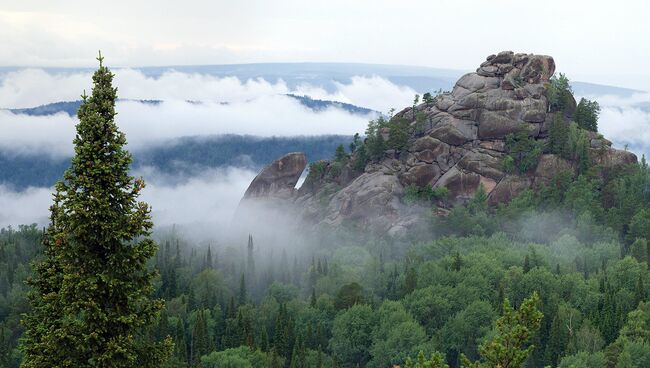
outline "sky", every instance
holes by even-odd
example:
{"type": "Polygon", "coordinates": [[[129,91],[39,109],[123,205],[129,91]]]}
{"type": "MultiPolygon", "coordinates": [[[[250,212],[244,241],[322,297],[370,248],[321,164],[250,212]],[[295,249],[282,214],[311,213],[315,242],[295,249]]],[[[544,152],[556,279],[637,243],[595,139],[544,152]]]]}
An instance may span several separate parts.
{"type": "Polygon", "coordinates": [[[646,0],[630,0],[614,3],[610,0],[547,0],[543,1],[499,0],[403,0],[311,0],[242,0],[234,1],[214,0],[102,1],[76,0],[55,1],[37,0],[0,0],[0,66],[78,67],[95,65],[94,55],[100,48],[114,66],[189,65],[264,62],[356,62],[426,66],[467,70],[474,69],[487,55],[503,50],[553,55],[560,69],[573,79],[650,91],[650,72],[647,67],[650,51],[647,36],[650,32],[650,3],[646,0]]]}

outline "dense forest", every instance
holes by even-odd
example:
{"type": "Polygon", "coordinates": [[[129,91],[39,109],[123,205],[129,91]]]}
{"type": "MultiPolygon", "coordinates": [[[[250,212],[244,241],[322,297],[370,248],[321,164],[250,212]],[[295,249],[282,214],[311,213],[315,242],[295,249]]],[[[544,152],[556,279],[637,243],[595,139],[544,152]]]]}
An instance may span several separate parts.
{"type": "MultiPolygon", "coordinates": [[[[400,245],[349,234],[340,229],[328,229],[320,244],[301,248],[289,243],[285,248],[268,245],[253,236],[231,244],[191,244],[180,233],[159,234],[160,249],[149,265],[158,271],[154,295],[165,299],[166,307],[147,335],[154,340],[170,335],[175,344],[173,357],[166,367],[249,367],[267,366],[316,367],[386,367],[418,356],[420,350],[428,358],[432,352],[441,352],[450,366],[459,366],[461,354],[473,360],[480,358],[479,346],[494,336],[494,326],[506,298],[515,307],[535,291],[540,295],[539,309],[543,314],[539,331],[530,341],[534,347],[525,366],[592,367],[646,367],[650,362],[650,321],[649,284],[650,195],[648,166],[643,162],[614,172],[606,183],[583,175],[575,180],[558,177],[556,185],[538,193],[526,192],[510,203],[490,210],[482,193],[464,207],[455,208],[448,217],[430,219],[437,238],[396,250],[400,245]]],[[[25,280],[30,274],[30,262],[41,252],[42,231],[34,226],[24,226],[17,229],[4,229],[0,234],[0,300],[1,335],[0,362],[7,367],[17,367],[22,357],[17,346],[22,330],[18,321],[28,309],[25,280]]]]}

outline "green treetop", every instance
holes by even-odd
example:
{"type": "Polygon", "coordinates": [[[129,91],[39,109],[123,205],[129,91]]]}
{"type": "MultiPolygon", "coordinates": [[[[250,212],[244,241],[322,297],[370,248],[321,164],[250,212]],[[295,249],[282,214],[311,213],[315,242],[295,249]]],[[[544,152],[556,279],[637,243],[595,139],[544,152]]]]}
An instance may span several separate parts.
{"type": "Polygon", "coordinates": [[[463,356],[463,366],[470,368],[521,368],[535,347],[528,342],[539,332],[543,315],[537,307],[540,301],[539,295],[535,292],[531,297],[524,300],[517,311],[513,310],[507,299],[503,303],[503,315],[496,321],[496,333],[491,340],[481,345],[479,349],[483,362],[472,362],[463,356]]]}

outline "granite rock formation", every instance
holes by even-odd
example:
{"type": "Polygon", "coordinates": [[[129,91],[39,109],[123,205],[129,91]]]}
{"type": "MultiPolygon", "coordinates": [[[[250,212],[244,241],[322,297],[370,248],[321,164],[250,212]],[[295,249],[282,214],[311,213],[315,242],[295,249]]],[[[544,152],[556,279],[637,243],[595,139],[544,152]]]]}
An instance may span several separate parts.
{"type": "MultiPolygon", "coordinates": [[[[294,153],[277,160],[256,177],[246,193],[242,203],[263,199],[275,198],[296,217],[313,224],[337,225],[354,223],[358,228],[400,237],[421,220],[421,212],[405,204],[403,200],[406,186],[448,188],[449,198],[436,213],[445,213],[446,208],[466,202],[483,186],[492,205],[510,200],[524,190],[546,184],[560,171],[576,171],[576,164],[551,153],[545,153],[539,157],[536,168],[525,173],[508,173],[503,167],[507,136],[525,130],[530,138],[546,142],[549,128],[556,114],[549,106],[547,91],[550,79],[555,71],[555,63],[552,57],[543,55],[521,54],[506,51],[488,57],[475,72],[462,76],[450,92],[440,94],[432,100],[400,111],[392,118],[407,121],[410,126],[420,125],[410,136],[406,148],[399,150],[386,150],[382,158],[368,163],[363,170],[354,170],[350,164],[342,165],[328,161],[314,163],[304,184],[298,189],[293,189],[305,165],[305,157],[294,153]]],[[[611,148],[611,143],[596,133],[588,132],[590,156],[594,164],[604,168],[636,162],[637,158],[632,153],[611,148]]],[[[575,110],[576,101],[571,97],[561,114],[568,124],[575,110]]]]}

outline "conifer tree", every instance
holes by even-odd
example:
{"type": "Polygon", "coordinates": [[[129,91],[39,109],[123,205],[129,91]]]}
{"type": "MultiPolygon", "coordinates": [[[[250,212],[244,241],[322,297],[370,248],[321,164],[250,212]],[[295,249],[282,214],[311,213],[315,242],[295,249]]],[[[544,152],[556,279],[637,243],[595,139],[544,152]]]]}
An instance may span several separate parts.
{"type": "Polygon", "coordinates": [[[188,360],[187,347],[185,329],[181,320],[177,319],[175,328],[174,337],[174,356],[180,361],[187,364],[188,360]]]}
{"type": "Polygon", "coordinates": [[[210,341],[208,331],[206,313],[203,309],[196,312],[196,319],[192,330],[191,351],[192,367],[199,365],[200,361],[200,357],[206,354],[210,351],[210,341]]]}
{"type": "Polygon", "coordinates": [[[307,368],[306,359],[306,352],[305,348],[304,341],[301,334],[297,334],[293,348],[292,357],[290,365],[290,368],[307,368]]]}
{"type": "Polygon", "coordinates": [[[539,330],[543,314],[536,308],[541,299],[535,291],[532,296],[524,300],[518,310],[513,310],[507,299],[504,301],[503,314],[497,321],[495,335],[488,341],[480,346],[479,350],[483,361],[471,362],[462,354],[462,366],[469,368],[478,368],[507,367],[516,368],[521,367],[534,349],[534,345],[527,345],[532,337],[536,335],[539,330]]]}
{"type": "Polygon", "coordinates": [[[312,288],[312,292],[310,300],[310,306],[315,309],[317,302],[315,290],[315,288],[312,288]]]}
{"type": "Polygon", "coordinates": [[[70,167],[55,187],[54,202],[51,208],[50,224],[44,242],[45,254],[43,260],[35,265],[36,277],[30,282],[32,289],[30,297],[32,312],[24,318],[26,333],[22,345],[24,353],[23,367],[159,367],[172,352],[171,338],[162,343],[149,343],[140,338],[142,330],[156,320],[163,305],[162,301],[151,299],[153,273],[146,269],[146,262],[155,255],[157,246],[149,237],[153,225],[148,204],[137,201],[145,182],[128,175],[132,157],[124,148],[127,140],[114,121],[117,89],[112,86],[113,75],[104,64],[100,53],[98,59],[100,68],[94,73],[92,95],[82,95],[83,102],[77,114],[79,120],[74,141],[75,151],[70,167]]]}
{"type": "Polygon", "coordinates": [[[245,276],[242,272],[240,279],[240,284],[238,296],[238,301],[239,305],[243,305],[246,304],[247,300],[247,294],[245,276]]]}
{"type": "Polygon", "coordinates": [[[645,290],[643,281],[643,277],[642,273],[639,273],[635,289],[634,306],[638,306],[639,303],[645,301],[645,290]]]}
{"type": "Polygon", "coordinates": [[[253,276],[255,272],[254,251],[254,247],[252,235],[249,235],[247,249],[247,270],[249,277],[249,281],[251,278],[251,276],[253,276]]]}
{"type": "Polygon", "coordinates": [[[208,246],[208,248],[206,256],[206,267],[204,268],[211,269],[213,268],[213,259],[210,246],[208,246]]]}

